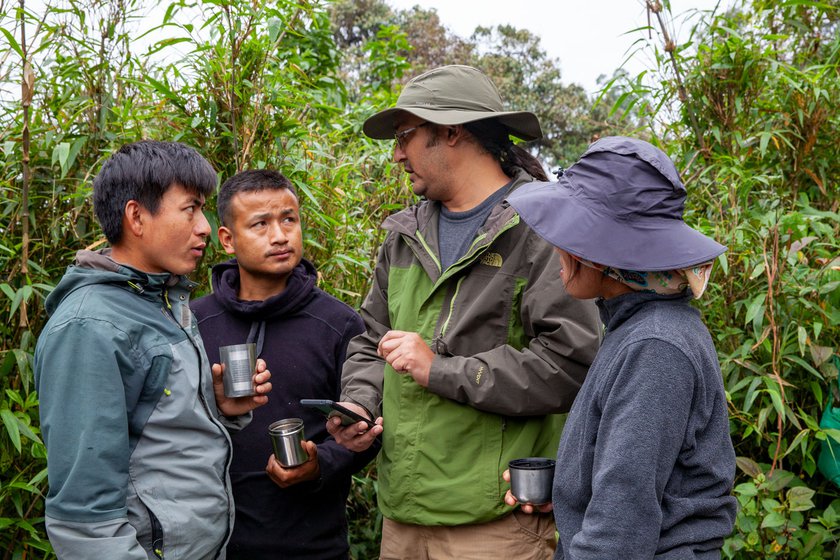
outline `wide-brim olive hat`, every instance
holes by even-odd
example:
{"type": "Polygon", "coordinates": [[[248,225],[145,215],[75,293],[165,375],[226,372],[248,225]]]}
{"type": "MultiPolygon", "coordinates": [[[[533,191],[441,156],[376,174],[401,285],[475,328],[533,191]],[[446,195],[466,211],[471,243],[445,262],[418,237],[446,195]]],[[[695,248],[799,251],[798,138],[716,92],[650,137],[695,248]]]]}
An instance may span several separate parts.
{"type": "Polygon", "coordinates": [[[508,196],[507,200],[525,222],[543,239],[571,254],[598,264],[626,270],[643,271],[661,271],[676,270],[711,261],[726,251],[726,247],[687,225],[682,219],[686,190],[672,161],[665,153],[648,142],[626,137],[607,137],[593,143],[580,159],[565,171],[557,183],[535,182],[521,186],[508,196]]]}
{"type": "Polygon", "coordinates": [[[375,114],[364,122],[363,130],[366,135],[375,139],[392,139],[395,132],[394,120],[397,114],[402,111],[412,114],[426,121],[442,125],[458,125],[493,118],[504,125],[512,135],[526,141],[542,138],[542,132],[536,115],[526,111],[503,111],[503,103],[496,87],[486,75],[472,67],[461,65],[450,65],[434,69],[415,77],[406,84],[397,101],[396,106],[375,114]]]}

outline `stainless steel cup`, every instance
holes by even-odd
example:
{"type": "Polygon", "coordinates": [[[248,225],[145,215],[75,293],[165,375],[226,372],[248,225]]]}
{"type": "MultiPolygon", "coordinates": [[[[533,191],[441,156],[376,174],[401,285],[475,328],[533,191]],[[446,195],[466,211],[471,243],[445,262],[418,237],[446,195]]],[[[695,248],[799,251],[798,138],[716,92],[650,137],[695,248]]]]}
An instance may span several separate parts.
{"type": "Polygon", "coordinates": [[[533,457],[513,460],[509,462],[509,467],[511,482],[511,493],[521,504],[540,505],[551,502],[555,460],[546,458],[533,457]]]}
{"type": "Polygon", "coordinates": [[[220,360],[224,367],[223,378],[224,392],[226,397],[236,397],[251,396],[256,394],[253,379],[256,363],[256,345],[252,343],[225,346],[219,348],[220,360]]]}
{"type": "Polygon", "coordinates": [[[304,439],[304,426],[303,421],[299,418],[289,418],[274,422],[269,427],[269,434],[271,438],[275,456],[280,465],[287,468],[299,466],[307,461],[309,457],[302,445],[304,439]]]}

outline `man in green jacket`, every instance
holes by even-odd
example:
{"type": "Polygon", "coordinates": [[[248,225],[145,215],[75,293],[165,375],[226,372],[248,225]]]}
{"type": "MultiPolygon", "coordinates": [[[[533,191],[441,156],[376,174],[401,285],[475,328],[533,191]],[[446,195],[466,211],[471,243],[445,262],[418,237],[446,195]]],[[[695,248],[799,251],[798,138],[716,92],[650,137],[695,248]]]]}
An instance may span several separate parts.
{"type": "Polygon", "coordinates": [[[559,262],[551,247],[530,230],[503,200],[510,191],[533,179],[547,180],[539,162],[509,140],[511,135],[530,141],[542,136],[538,120],[531,112],[503,112],[501,99],[493,83],[478,70],[465,66],[444,66],[416,77],[407,84],[395,107],[378,113],[364,122],[364,134],[377,139],[396,138],[394,157],[408,173],[414,192],[425,200],[388,218],[382,226],[389,232],[380,251],[371,289],[361,309],[367,331],[350,342],[342,380],[342,401],[376,421],[368,432],[364,422],[342,428],[334,418],[328,428],[340,443],[354,450],[364,449],[381,433],[383,447],[379,460],[379,505],[384,517],[381,559],[552,558],[555,543],[553,518],[549,515],[526,516],[504,504],[501,474],[511,459],[534,456],[555,456],[563,422],[597,349],[600,327],[594,302],[569,298],[560,280],[559,262]]]}

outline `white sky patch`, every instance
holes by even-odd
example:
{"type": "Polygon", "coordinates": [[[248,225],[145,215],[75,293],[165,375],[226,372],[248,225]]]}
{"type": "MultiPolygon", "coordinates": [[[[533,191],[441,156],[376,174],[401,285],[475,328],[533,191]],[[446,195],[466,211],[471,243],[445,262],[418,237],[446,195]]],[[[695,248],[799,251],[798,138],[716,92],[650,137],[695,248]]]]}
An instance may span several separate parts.
{"type": "MultiPolygon", "coordinates": [[[[591,93],[598,91],[597,80],[601,73],[610,76],[634,50],[634,44],[645,32],[634,30],[648,25],[644,0],[592,0],[583,2],[567,0],[421,0],[386,0],[390,6],[400,9],[409,9],[415,5],[436,10],[444,26],[463,38],[469,38],[477,26],[490,27],[506,23],[530,31],[541,38],[541,45],[550,57],[558,60],[564,83],[578,83],[591,93]]],[[[720,4],[719,11],[732,4],[732,0],[670,0],[673,18],[669,26],[678,44],[687,40],[691,27],[699,18],[696,10],[711,10],[720,4]]],[[[653,66],[653,61],[642,52],[637,52],[625,67],[632,76],[653,66]]],[[[654,20],[650,23],[659,29],[654,20]]]]}

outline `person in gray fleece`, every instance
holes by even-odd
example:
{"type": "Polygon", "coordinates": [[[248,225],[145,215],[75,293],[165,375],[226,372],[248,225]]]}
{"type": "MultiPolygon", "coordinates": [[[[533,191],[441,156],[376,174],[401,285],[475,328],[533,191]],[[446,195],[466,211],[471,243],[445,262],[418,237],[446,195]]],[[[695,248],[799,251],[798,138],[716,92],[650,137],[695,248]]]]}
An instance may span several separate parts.
{"type": "MultiPolygon", "coordinates": [[[[726,536],[732,531],[738,504],[731,494],[735,471],[735,456],[730,436],[726,398],[713,340],[690,300],[700,298],[706,288],[714,259],[727,249],[686,225],[682,218],[686,190],[673,163],[664,152],[644,141],[623,137],[607,137],[596,142],[554,183],[532,182],[507,197],[527,225],[556,247],[562,264],[562,279],[569,294],[582,299],[596,298],[605,328],[604,340],[570,412],[557,454],[552,503],[544,506],[522,505],[524,511],[553,509],[559,537],[555,559],[718,559],[726,536]]],[[[514,506],[515,500],[508,490],[505,501],[514,506]]]]}

